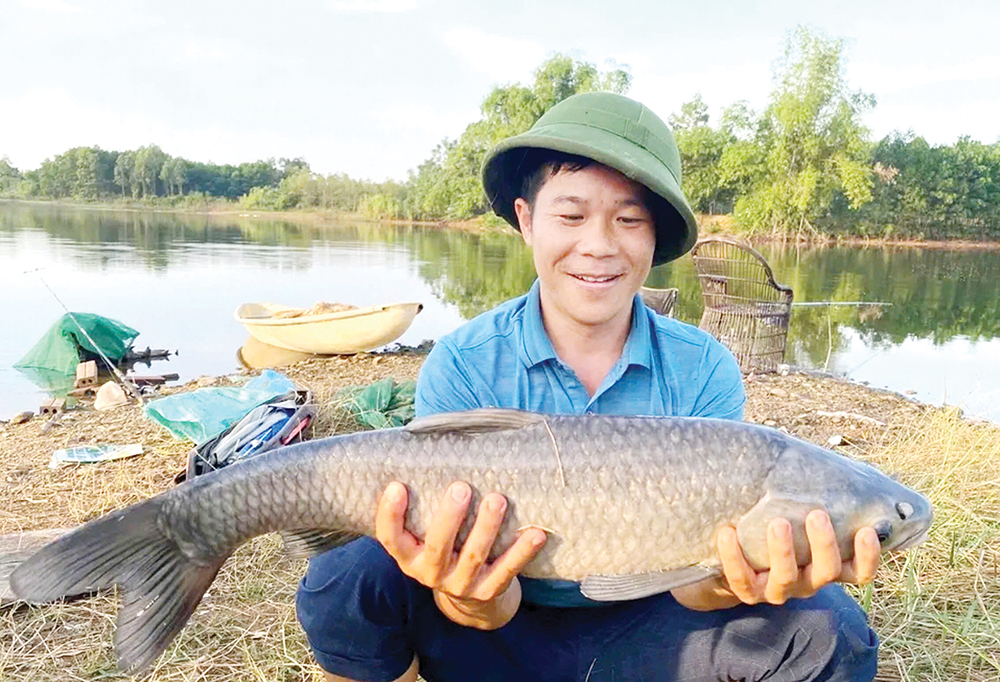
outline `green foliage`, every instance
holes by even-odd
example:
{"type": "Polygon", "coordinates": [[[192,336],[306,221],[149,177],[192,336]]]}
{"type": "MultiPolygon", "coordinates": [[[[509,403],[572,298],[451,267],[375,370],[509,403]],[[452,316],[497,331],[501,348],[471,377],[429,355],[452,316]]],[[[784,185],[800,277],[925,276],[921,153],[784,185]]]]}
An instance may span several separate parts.
{"type": "Polygon", "coordinates": [[[984,239],[1000,239],[1000,142],[989,146],[963,137],[955,145],[931,147],[923,138],[896,132],[877,143],[873,156],[876,179],[872,202],[858,212],[840,211],[839,220],[864,234],[883,236],[984,239]]]}
{"type": "Polygon", "coordinates": [[[709,124],[708,108],[698,93],[691,101],[682,105],[680,114],[668,117],[668,123],[673,129],[681,158],[683,173],[683,190],[692,207],[701,212],[714,213],[731,210],[733,195],[732,188],[722,179],[724,168],[721,163],[724,153],[738,141],[733,131],[724,126],[714,130],[709,124]]]}
{"type": "Polygon", "coordinates": [[[292,207],[291,198],[286,194],[281,193],[278,189],[271,187],[254,187],[245,195],[240,198],[240,204],[247,208],[267,210],[275,210],[282,211],[292,207]]]}
{"type": "MultiPolygon", "coordinates": [[[[800,27],[790,35],[774,75],[774,87],[766,109],[757,113],[740,101],[722,110],[717,125],[712,125],[707,104],[698,93],[667,120],[675,132],[683,169],[682,188],[694,209],[706,213],[733,213],[737,227],[751,233],[818,231],[882,237],[1000,239],[1000,142],[989,146],[963,137],[954,145],[933,147],[911,133],[895,133],[872,145],[860,117],[875,104],[872,96],[849,89],[843,75],[843,42],[800,27]]],[[[558,53],[541,64],[528,84],[515,83],[496,87],[482,100],[481,115],[455,140],[444,139],[404,182],[370,182],[343,174],[319,175],[301,158],[258,161],[236,165],[195,162],[168,155],[154,145],[121,152],[108,152],[96,147],[78,147],[43,162],[37,170],[23,172],[0,160],[0,196],[101,200],[115,196],[164,205],[200,204],[211,198],[238,200],[244,207],[263,210],[318,209],[360,213],[368,217],[458,221],[487,213],[479,174],[487,152],[501,139],[526,131],[552,106],[575,93],[599,90],[625,93],[632,77],[620,67],[602,73],[593,65],[558,53]]]]}
{"type": "Polygon", "coordinates": [[[739,196],[734,205],[734,214],[737,221],[752,231],[799,231],[813,228],[816,222],[827,215],[836,197],[842,194],[854,210],[871,200],[872,175],[869,164],[870,154],[867,129],[860,122],[860,116],[874,105],[874,98],[863,93],[849,91],[844,80],[841,59],[843,43],[799,27],[788,41],[784,57],[776,73],[776,87],[771,96],[769,105],[757,122],[755,141],[762,151],[763,163],[757,163],[748,176],[750,184],[747,192],[739,196]]]}
{"type": "Polygon", "coordinates": [[[573,94],[592,91],[606,91],[625,93],[632,79],[627,71],[618,68],[602,74],[593,64],[575,60],[565,55],[556,54],[541,65],[535,72],[532,85],[513,84],[496,87],[482,102],[480,120],[470,124],[456,142],[444,140],[410,178],[403,210],[409,217],[425,219],[463,219],[486,212],[485,198],[480,178],[480,170],[489,150],[500,140],[526,131],[552,106],[573,94]]]}
{"type": "Polygon", "coordinates": [[[739,226],[750,232],[780,232],[814,230],[838,208],[855,211],[872,200],[873,176],[868,131],[861,123],[861,115],[874,105],[874,97],[847,89],[842,66],[843,43],[799,27],[791,36],[775,73],[775,87],[765,110],[757,114],[740,101],[723,111],[718,127],[710,126],[707,107],[699,95],[682,105],[680,113],[670,117],[681,155],[684,192],[695,209],[706,213],[732,212],[739,226]]]}
{"type": "Polygon", "coordinates": [[[187,163],[184,159],[177,157],[171,157],[164,162],[160,172],[160,177],[166,188],[168,194],[182,194],[187,175],[187,163]]]}
{"type": "Polygon", "coordinates": [[[395,197],[380,193],[363,196],[359,206],[359,212],[367,218],[389,220],[401,218],[402,213],[400,204],[395,197]]]}
{"type": "Polygon", "coordinates": [[[11,196],[16,195],[16,191],[22,182],[22,175],[20,171],[11,165],[7,156],[0,158],[0,196],[11,196]]]}

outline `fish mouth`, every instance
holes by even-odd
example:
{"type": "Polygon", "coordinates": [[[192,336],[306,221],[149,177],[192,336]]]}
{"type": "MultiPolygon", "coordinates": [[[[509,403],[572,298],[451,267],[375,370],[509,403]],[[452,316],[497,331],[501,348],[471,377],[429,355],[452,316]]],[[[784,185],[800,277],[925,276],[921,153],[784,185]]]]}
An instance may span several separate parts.
{"type": "Polygon", "coordinates": [[[913,547],[921,543],[926,540],[929,534],[930,526],[928,526],[918,529],[903,539],[889,551],[904,551],[913,547]]]}

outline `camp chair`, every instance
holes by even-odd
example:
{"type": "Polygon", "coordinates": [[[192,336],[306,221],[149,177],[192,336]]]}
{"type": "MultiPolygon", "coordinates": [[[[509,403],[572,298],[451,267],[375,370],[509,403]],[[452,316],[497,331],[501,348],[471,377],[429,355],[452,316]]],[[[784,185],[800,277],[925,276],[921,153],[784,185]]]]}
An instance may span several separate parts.
{"type": "Polygon", "coordinates": [[[762,255],[750,246],[722,238],[710,238],[698,242],[691,251],[702,291],[704,310],[699,326],[713,335],[734,353],[743,373],[776,371],[784,356],[793,295],[792,289],[776,282],[771,268],[762,255]]]}
{"type": "Polygon", "coordinates": [[[679,291],[675,288],[658,289],[654,288],[642,287],[640,293],[645,304],[659,314],[668,317],[673,317],[673,310],[679,291]]]}

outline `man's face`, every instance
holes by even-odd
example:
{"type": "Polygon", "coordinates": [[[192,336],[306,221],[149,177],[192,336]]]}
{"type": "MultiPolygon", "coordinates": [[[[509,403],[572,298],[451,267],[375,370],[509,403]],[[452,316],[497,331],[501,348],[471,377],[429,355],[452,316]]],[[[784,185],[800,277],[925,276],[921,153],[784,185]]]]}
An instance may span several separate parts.
{"type": "Polygon", "coordinates": [[[532,250],[535,267],[540,281],[543,308],[546,316],[554,313],[579,324],[600,325],[630,315],[633,298],[650,272],[655,245],[655,232],[652,215],[643,200],[644,188],[604,165],[594,164],[577,171],[561,170],[547,180],[539,189],[533,210],[523,198],[516,199],[515,207],[522,236],[532,250]]]}

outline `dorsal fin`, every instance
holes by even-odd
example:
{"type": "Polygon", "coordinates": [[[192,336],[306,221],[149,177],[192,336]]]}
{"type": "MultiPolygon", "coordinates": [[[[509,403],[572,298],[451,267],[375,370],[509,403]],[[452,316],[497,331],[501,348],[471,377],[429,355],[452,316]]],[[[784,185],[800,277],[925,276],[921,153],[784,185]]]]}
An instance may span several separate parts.
{"type": "Polygon", "coordinates": [[[481,408],[464,412],[443,413],[420,418],[409,423],[403,430],[416,434],[455,433],[471,435],[499,431],[518,429],[544,422],[547,415],[518,410],[499,408],[481,408]]]}

